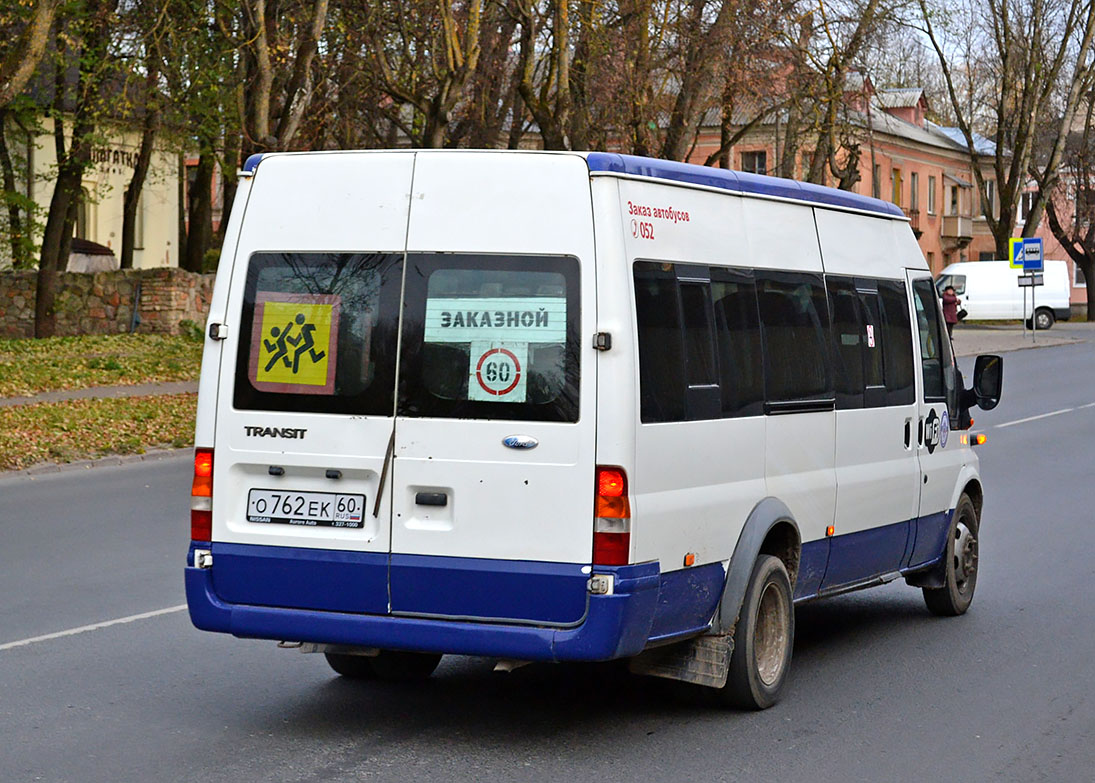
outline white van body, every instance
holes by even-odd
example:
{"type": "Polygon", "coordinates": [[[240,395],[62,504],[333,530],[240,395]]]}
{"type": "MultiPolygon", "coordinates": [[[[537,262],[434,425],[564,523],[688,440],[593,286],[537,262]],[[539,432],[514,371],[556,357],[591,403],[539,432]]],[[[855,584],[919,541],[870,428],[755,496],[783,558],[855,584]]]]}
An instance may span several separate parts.
{"type": "MultiPolygon", "coordinates": [[[[1018,286],[1018,279],[1024,270],[1013,268],[1005,261],[973,261],[950,264],[943,269],[937,281],[940,294],[947,285],[953,286],[970,320],[1005,320],[1030,319],[1032,308],[1031,289],[1018,286]]],[[[1049,328],[1057,320],[1068,320],[1071,315],[1069,271],[1065,261],[1047,259],[1044,263],[1043,285],[1037,286],[1033,298],[1033,307],[1039,315],[1037,329],[1049,328]]]]}
{"type": "Polygon", "coordinates": [[[654,673],[718,685],[725,682],[735,626],[758,557],[778,558],[798,603],[903,577],[934,590],[945,582],[956,507],[982,507],[978,461],[959,427],[954,365],[928,269],[901,210],[875,199],[785,180],[612,154],[467,151],[271,153],[248,161],[230,218],[210,312],[199,395],[195,445],[209,475],[196,483],[185,585],[192,620],[201,629],[304,644],[308,650],[368,656],[384,650],[482,655],[521,660],[600,660],[638,656],[672,642],[729,638],[712,680],[686,664],[654,673]]]}

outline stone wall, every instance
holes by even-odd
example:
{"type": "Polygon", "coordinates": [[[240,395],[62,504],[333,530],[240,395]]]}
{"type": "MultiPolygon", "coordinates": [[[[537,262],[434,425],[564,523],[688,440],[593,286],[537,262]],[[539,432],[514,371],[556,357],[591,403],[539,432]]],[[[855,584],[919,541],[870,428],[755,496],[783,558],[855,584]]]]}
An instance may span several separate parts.
{"type": "MultiPolygon", "coordinates": [[[[176,268],[164,268],[105,272],[93,274],[59,273],[56,303],[56,332],[57,336],[129,332],[131,324],[134,298],[139,284],[140,290],[138,333],[179,333],[181,321],[190,320],[204,327],[212,292],[214,275],[200,275],[176,268]]],[[[0,273],[0,338],[33,337],[35,300],[36,271],[0,273]]]]}

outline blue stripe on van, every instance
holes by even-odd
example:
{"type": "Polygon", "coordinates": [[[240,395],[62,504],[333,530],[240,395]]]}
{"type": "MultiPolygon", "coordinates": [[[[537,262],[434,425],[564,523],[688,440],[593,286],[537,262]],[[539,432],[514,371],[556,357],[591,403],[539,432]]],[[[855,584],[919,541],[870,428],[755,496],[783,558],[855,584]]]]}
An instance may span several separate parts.
{"type": "Polygon", "coordinates": [[[825,205],[862,210],[892,217],[904,217],[903,211],[895,205],[881,200],[836,189],[793,180],[657,159],[613,153],[594,152],[587,155],[588,170],[657,178],[737,192],[794,199],[825,205]]]}
{"type": "Polygon", "coordinates": [[[911,524],[906,521],[830,538],[830,549],[829,562],[822,586],[823,590],[860,581],[878,575],[897,571],[902,567],[911,524]]]}
{"type": "Polygon", "coordinates": [[[913,568],[934,562],[944,555],[947,542],[946,539],[952,516],[954,512],[951,510],[921,517],[917,521],[915,532],[915,541],[908,563],[909,568],[913,568]]]}
{"type": "Polygon", "coordinates": [[[717,606],[722,596],[726,573],[721,562],[661,574],[657,609],[651,628],[649,638],[650,642],[663,642],[668,639],[702,632],[708,628],[717,606]]]}
{"type": "MultiPolygon", "coordinates": [[[[585,621],[573,628],[552,628],[444,620],[238,604],[227,602],[215,591],[213,574],[222,564],[215,556],[213,569],[201,569],[189,566],[185,570],[185,585],[190,617],[195,626],[203,630],[230,633],[239,637],[323,643],[550,661],[580,661],[603,660],[634,655],[644,649],[656,608],[659,586],[659,568],[656,562],[617,567],[598,567],[596,572],[616,575],[614,595],[591,596],[585,621]]],[[[187,562],[194,562],[192,551],[187,562]]]]}
{"type": "Polygon", "coordinates": [[[215,564],[212,587],[218,597],[228,603],[329,611],[386,614],[388,605],[388,554],[224,543],[215,542],[210,546],[215,564]]]}
{"type": "Polygon", "coordinates": [[[392,554],[390,575],[391,607],[393,613],[460,617],[557,625],[568,625],[580,622],[586,613],[588,575],[580,564],[398,554],[392,554]]]}
{"type": "Polygon", "coordinates": [[[804,542],[801,547],[799,569],[794,592],[794,597],[796,601],[817,596],[827,568],[830,554],[830,538],[823,538],[814,541],[804,542]]]}
{"type": "Polygon", "coordinates": [[[242,167],[242,172],[254,172],[262,158],[264,157],[264,153],[256,153],[249,156],[242,167]]]}

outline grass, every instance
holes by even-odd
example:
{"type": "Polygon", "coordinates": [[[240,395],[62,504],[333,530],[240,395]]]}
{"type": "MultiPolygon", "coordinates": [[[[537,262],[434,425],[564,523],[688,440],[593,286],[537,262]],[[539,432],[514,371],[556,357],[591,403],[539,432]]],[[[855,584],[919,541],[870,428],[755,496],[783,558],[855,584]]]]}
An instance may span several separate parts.
{"type": "Polygon", "coordinates": [[[18,340],[0,339],[0,397],[29,396],[43,392],[103,386],[198,380],[202,343],[186,336],[139,334],[119,334],[18,340]]]}
{"type": "Polygon", "coordinates": [[[0,408],[0,471],[23,469],[42,462],[68,462],[117,454],[138,454],[157,447],[180,448],[192,445],[196,405],[196,394],[182,394],[108,399],[86,399],[0,408]]]}

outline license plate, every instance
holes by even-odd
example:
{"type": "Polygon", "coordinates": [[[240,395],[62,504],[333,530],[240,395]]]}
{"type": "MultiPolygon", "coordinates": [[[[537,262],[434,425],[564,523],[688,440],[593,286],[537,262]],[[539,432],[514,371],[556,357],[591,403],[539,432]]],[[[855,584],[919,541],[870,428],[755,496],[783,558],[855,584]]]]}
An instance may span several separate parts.
{"type": "Polygon", "coordinates": [[[248,522],[357,529],[363,527],[365,496],[358,494],[348,494],[253,489],[248,493],[248,522]]]}

